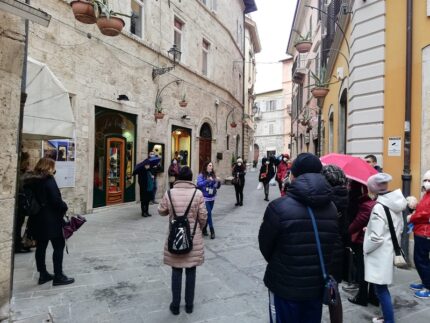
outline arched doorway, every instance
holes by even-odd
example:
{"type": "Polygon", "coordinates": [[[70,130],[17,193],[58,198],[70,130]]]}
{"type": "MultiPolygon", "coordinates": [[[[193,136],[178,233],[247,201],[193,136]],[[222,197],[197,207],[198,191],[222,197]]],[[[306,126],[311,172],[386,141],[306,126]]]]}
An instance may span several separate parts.
{"type": "Polygon", "coordinates": [[[199,171],[202,170],[203,166],[206,161],[211,161],[211,151],[212,133],[211,129],[208,123],[204,123],[201,128],[200,130],[199,147],[199,171]]]}

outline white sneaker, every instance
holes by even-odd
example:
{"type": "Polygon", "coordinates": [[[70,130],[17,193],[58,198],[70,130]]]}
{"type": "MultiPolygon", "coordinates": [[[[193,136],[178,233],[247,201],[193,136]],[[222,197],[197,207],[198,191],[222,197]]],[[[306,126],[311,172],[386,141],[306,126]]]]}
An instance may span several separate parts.
{"type": "Polygon", "coordinates": [[[372,323],[384,323],[384,321],[383,317],[375,317],[372,319],[372,323]]]}

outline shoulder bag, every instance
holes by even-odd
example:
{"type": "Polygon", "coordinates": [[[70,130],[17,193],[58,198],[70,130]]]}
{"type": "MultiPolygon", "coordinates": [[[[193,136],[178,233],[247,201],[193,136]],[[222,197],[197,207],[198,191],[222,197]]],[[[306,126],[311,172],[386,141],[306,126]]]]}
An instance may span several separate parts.
{"type": "Polygon", "coordinates": [[[398,267],[399,268],[407,268],[408,264],[405,255],[398,242],[393,223],[391,215],[389,208],[381,203],[378,203],[383,206],[388,222],[391,237],[395,254],[393,262],[394,266],[398,267]]]}
{"type": "Polygon", "coordinates": [[[315,218],[313,211],[310,207],[306,207],[311,218],[316,241],[317,247],[324,283],[323,300],[323,304],[328,305],[330,314],[330,322],[335,323],[339,323],[343,322],[342,304],[338,288],[338,285],[336,281],[332,276],[327,274],[326,270],[318,231],[315,218]]]}

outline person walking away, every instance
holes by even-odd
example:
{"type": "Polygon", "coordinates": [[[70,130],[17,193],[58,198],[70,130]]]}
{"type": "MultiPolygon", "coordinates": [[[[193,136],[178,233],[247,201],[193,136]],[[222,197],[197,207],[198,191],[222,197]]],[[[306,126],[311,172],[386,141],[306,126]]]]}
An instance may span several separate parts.
{"type": "Polygon", "coordinates": [[[63,257],[65,242],[62,229],[63,227],[63,218],[68,208],[67,204],[63,200],[61,194],[54,177],[55,173],[55,161],[45,157],[40,159],[36,165],[32,174],[27,177],[24,182],[24,187],[30,189],[40,208],[39,213],[30,215],[29,220],[29,230],[31,235],[37,242],[35,255],[37,271],[40,275],[38,280],[38,284],[43,284],[53,280],[53,286],[72,284],[75,280],[66,276],[63,272],[63,257]],[[53,256],[54,276],[47,271],[45,260],[46,256],[46,250],[49,242],[51,242],[53,249],[53,256]]]}
{"type": "Polygon", "coordinates": [[[388,191],[388,184],[392,179],[391,175],[384,173],[380,173],[370,176],[367,183],[369,192],[378,196],[374,206],[366,229],[363,243],[363,247],[365,270],[365,281],[375,284],[375,290],[381,306],[383,317],[374,317],[372,323],[394,323],[394,315],[393,306],[390,293],[387,285],[392,284],[394,267],[393,262],[395,253],[389,227],[389,221],[388,216],[391,217],[397,239],[399,242],[403,226],[403,220],[402,211],[407,207],[407,202],[399,188],[394,191],[388,191]],[[388,208],[386,214],[384,206],[388,208]]]}
{"type": "Polygon", "coordinates": [[[275,178],[278,184],[279,189],[282,197],[283,196],[287,193],[286,192],[283,188],[283,184],[285,179],[289,174],[289,165],[288,163],[289,159],[289,155],[285,153],[281,155],[281,159],[276,167],[276,176],[275,178]]]}
{"type": "Polygon", "coordinates": [[[416,291],[415,293],[415,297],[423,299],[430,299],[430,169],[424,175],[422,182],[425,192],[425,193],[421,200],[418,204],[414,213],[410,217],[409,222],[413,224],[414,240],[414,262],[418,273],[422,283],[416,284],[411,284],[410,288],[416,291]]]}
{"type": "Polygon", "coordinates": [[[173,185],[176,180],[177,180],[179,173],[180,167],[177,160],[175,159],[173,159],[170,166],[169,167],[168,171],[169,179],[169,184],[170,188],[173,188],[173,185]]]}
{"type": "Polygon", "coordinates": [[[270,161],[270,160],[265,157],[262,160],[262,164],[260,168],[259,177],[259,182],[262,182],[263,185],[265,198],[264,199],[265,201],[269,201],[268,197],[269,193],[269,184],[275,173],[273,165],[270,161]]]}
{"type": "Polygon", "coordinates": [[[232,182],[234,186],[235,190],[236,198],[236,202],[235,206],[243,206],[243,191],[245,183],[245,180],[246,168],[243,162],[242,158],[239,157],[233,167],[232,174],[233,178],[232,182]]]}
{"type": "Polygon", "coordinates": [[[150,170],[153,176],[153,186],[152,195],[150,201],[151,204],[157,204],[156,199],[155,201],[157,189],[157,174],[161,172],[161,166],[160,162],[152,164],[152,161],[156,159],[160,161],[160,157],[156,155],[154,151],[150,151],[148,158],[151,163],[150,166],[150,170]]]}
{"type": "Polygon", "coordinates": [[[373,284],[365,281],[365,276],[363,246],[363,242],[366,228],[368,224],[372,210],[376,203],[376,195],[369,193],[366,186],[360,184],[362,187],[362,195],[358,201],[358,210],[356,215],[348,228],[351,239],[351,247],[354,252],[354,261],[356,272],[356,282],[359,284],[358,291],[354,297],[347,299],[351,303],[363,306],[367,306],[370,303],[375,306],[379,306],[379,301],[375,293],[375,288],[373,284]]]}
{"type": "Polygon", "coordinates": [[[23,185],[25,180],[30,174],[30,155],[26,152],[22,152],[21,155],[20,168],[19,183],[18,202],[17,217],[14,234],[14,253],[27,253],[31,251],[31,249],[27,247],[23,246],[22,239],[22,227],[25,221],[25,217],[28,215],[26,211],[28,200],[24,190],[23,185]]]}
{"type": "MultiPolygon", "coordinates": [[[[321,322],[322,312],[322,304],[324,281],[318,253],[316,240],[308,207],[312,208],[315,215],[320,238],[323,255],[328,274],[333,274],[335,268],[341,260],[336,256],[342,253],[336,208],[330,198],[332,189],[321,173],[322,165],[318,157],[309,153],[301,153],[294,161],[291,169],[292,181],[287,194],[284,198],[274,200],[267,206],[258,236],[260,250],[267,263],[264,279],[265,284],[269,291],[269,311],[271,323],[314,323],[321,322]]],[[[334,278],[340,281],[340,276],[334,278]]]]}
{"type": "Polygon", "coordinates": [[[149,212],[149,203],[153,196],[154,185],[154,181],[155,177],[151,171],[150,166],[150,159],[145,159],[141,164],[141,166],[137,168],[133,171],[133,176],[138,175],[138,180],[140,191],[140,196],[142,217],[148,217],[152,215],[149,212]]]}
{"type": "Polygon", "coordinates": [[[211,236],[210,234],[211,239],[215,239],[215,232],[212,217],[212,213],[217,192],[221,185],[220,179],[216,176],[212,162],[208,161],[204,163],[203,168],[197,179],[197,187],[202,191],[204,198],[207,211],[207,225],[204,226],[203,231],[203,235],[207,236],[207,226],[209,225],[211,236]]]}
{"type": "Polygon", "coordinates": [[[370,164],[376,170],[380,173],[384,171],[383,170],[378,164],[377,166],[377,159],[375,155],[371,154],[368,155],[364,157],[366,158],[364,158],[368,164],[370,164]]]}
{"type": "Polygon", "coordinates": [[[174,315],[178,315],[180,312],[179,308],[181,299],[182,277],[182,273],[184,268],[186,277],[185,286],[185,309],[187,313],[193,313],[196,273],[196,266],[202,265],[204,261],[204,244],[201,231],[206,224],[207,216],[207,212],[203,195],[201,191],[197,190],[196,186],[191,182],[193,175],[191,170],[188,166],[184,166],[179,171],[178,178],[170,192],[172,202],[170,200],[166,191],[158,207],[159,214],[163,216],[169,215],[169,224],[172,220],[173,214],[170,203],[171,202],[177,215],[184,214],[195,192],[195,195],[192,201],[190,210],[187,216],[189,222],[190,228],[194,228],[196,221],[199,225],[195,232],[193,240],[193,248],[189,253],[183,254],[173,254],[169,252],[167,244],[167,239],[164,248],[164,264],[172,267],[171,289],[172,291],[172,301],[169,308],[174,315]]]}

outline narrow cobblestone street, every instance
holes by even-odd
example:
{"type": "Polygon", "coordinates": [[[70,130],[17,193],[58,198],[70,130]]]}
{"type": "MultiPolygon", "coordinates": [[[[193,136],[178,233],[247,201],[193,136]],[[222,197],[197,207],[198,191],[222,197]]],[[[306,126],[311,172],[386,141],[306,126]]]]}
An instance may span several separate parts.
{"type": "MultiPolygon", "coordinates": [[[[197,269],[197,279],[194,314],[186,314],[182,302],[181,313],[177,318],[170,314],[168,307],[171,300],[170,289],[170,268],[162,264],[162,251],[167,229],[167,219],[158,215],[155,204],[151,206],[152,218],[141,218],[138,204],[101,210],[87,216],[88,222],[69,241],[69,255],[65,254],[64,265],[65,273],[77,279],[74,284],[62,287],[53,287],[49,283],[37,286],[38,275],[35,268],[34,254],[18,254],[15,258],[15,269],[12,308],[14,312],[13,317],[16,322],[45,322],[51,313],[54,322],[107,322],[142,323],[187,322],[257,323],[268,322],[267,307],[267,291],[262,281],[266,263],[259,252],[257,237],[259,226],[267,203],[263,199],[263,192],[257,190],[256,172],[249,172],[246,179],[244,207],[235,207],[234,188],[226,185],[221,187],[214,209],[215,240],[205,239],[205,264],[197,269]]],[[[417,279],[416,270],[396,271],[395,285],[390,288],[394,300],[397,322],[408,322],[421,323],[428,322],[430,315],[430,306],[426,301],[414,298],[407,285],[417,279]]],[[[379,312],[376,307],[360,307],[350,304],[346,299],[349,295],[343,294],[343,301],[345,322],[368,322],[379,312]]],[[[269,198],[279,197],[277,187],[272,186],[269,198]]],[[[53,267],[48,258],[48,269],[53,267]]]]}

